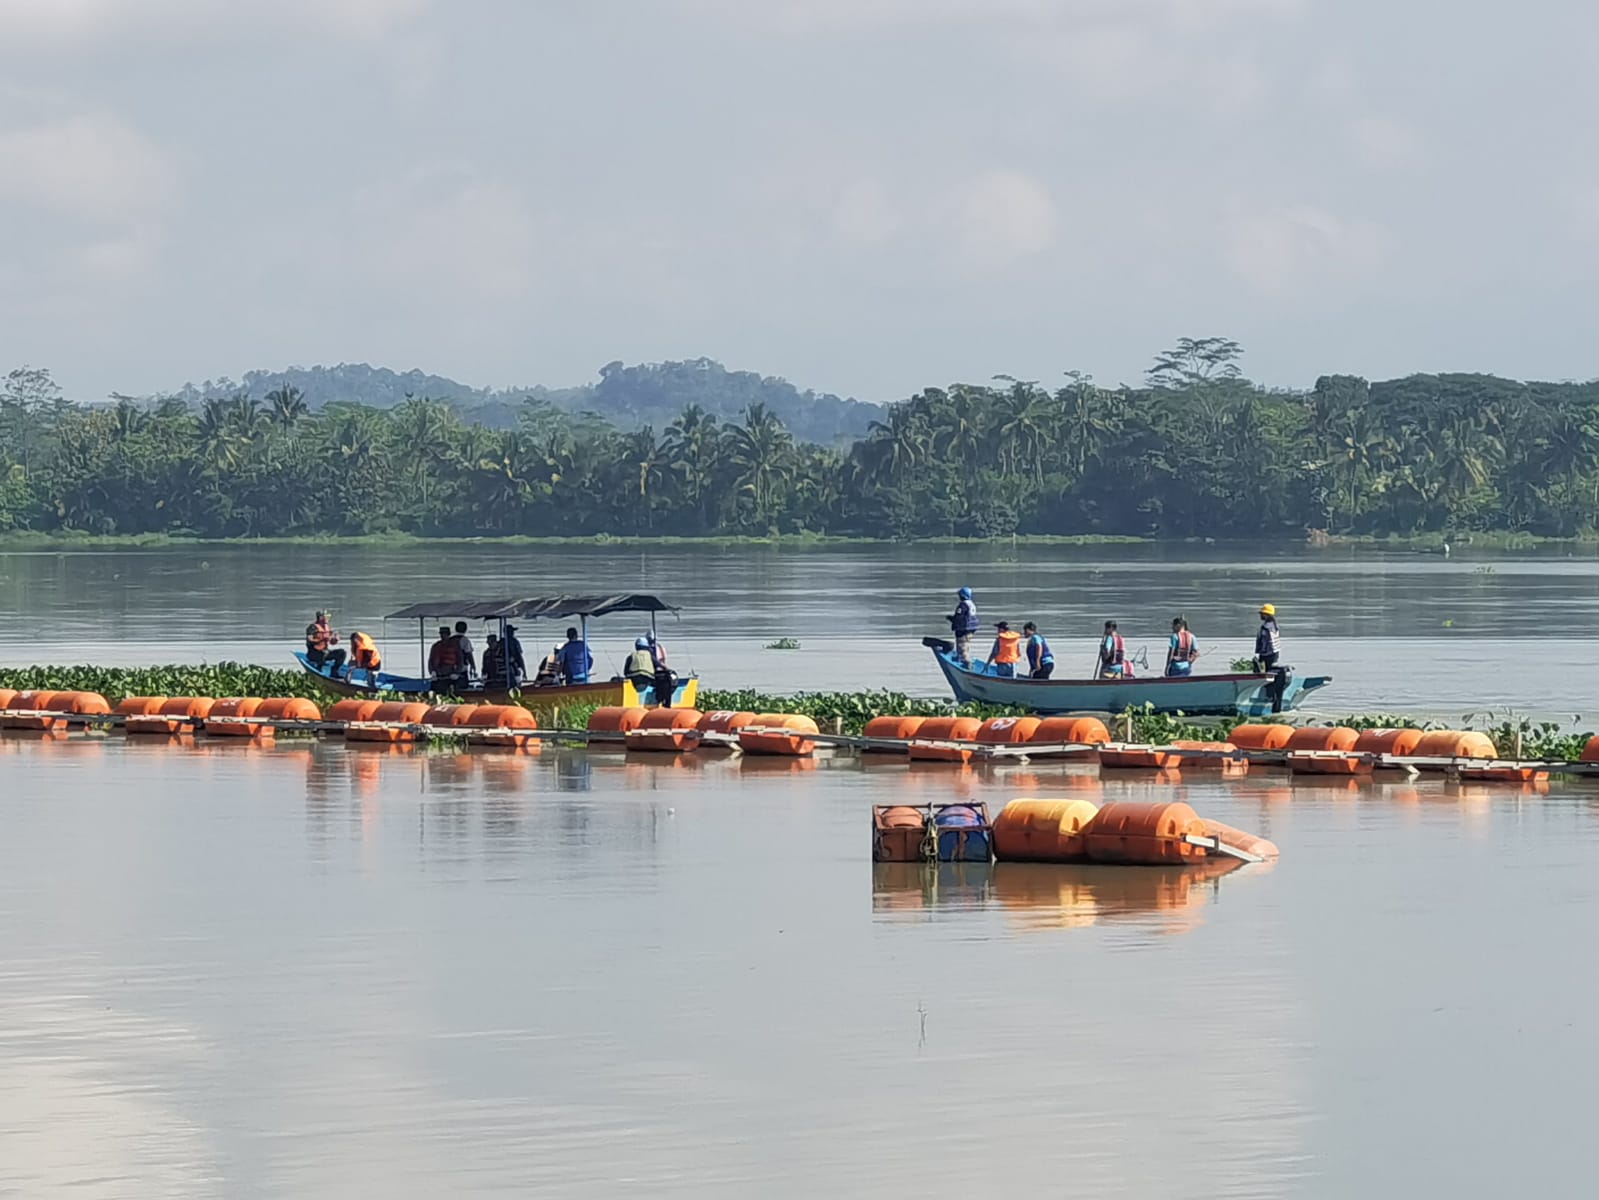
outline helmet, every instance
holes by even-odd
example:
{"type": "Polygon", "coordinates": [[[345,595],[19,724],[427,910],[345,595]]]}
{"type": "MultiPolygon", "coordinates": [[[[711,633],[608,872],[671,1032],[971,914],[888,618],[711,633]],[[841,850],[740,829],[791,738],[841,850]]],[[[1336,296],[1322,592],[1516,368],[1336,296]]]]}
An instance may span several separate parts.
{"type": "Polygon", "coordinates": [[[646,637],[642,636],[636,638],[635,645],[636,649],[649,649],[649,643],[646,637]]]}
{"type": "Polygon", "coordinates": [[[1263,616],[1275,617],[1276,611],[1275,606],[1270,603],[1262,604],[1260,611],[1263,616]]]}
{"type": "Polygon", "coordinates": [[[958,598],[964,600],[968,600],[972,599],[973,594],[970,587],[961,587],[958,591],[958,598]]]}

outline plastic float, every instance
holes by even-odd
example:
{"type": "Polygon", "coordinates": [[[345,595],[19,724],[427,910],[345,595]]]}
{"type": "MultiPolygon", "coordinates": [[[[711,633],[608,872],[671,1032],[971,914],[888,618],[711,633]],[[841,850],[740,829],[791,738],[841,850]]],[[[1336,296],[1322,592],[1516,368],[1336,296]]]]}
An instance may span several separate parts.
{"type": "Polygon", "coordinates": [[[1091,758],[1094,752],[1093,748],[1110,742],[1110,734],[1103,721],[1094,717],[1045,717],[1034,730],[1029,740],[1029,757],[1091,758]]]}
{"type": "Polygon", "coordinates": [[[699,726],[699,748],[704,749],[731,750],[737,746],[737,735],[739,730],[755,721],[757,714],[745,711],[719,710],[701,714],[699,726]]]}
{"type": "Polygon", "coordinates": [[[627,732],[639,726],[648,710],[642,707],[605,706],[594,710],[589,717],[586,728],[591,741],[623,741],[627,732]]]}
{"type": "Polygon", "coordinates": [[[1423,734],[1409,757],[1420,761],[1414,763],[1415,768],[1422,771],[1444,771],[1452,764],[1452,760],[1498,760],[1499,756],[1497,748],[1491,739],[1482,733],[1465,731],[1430,731],[1423,734]]]}
{"type": "Polygon", "coordinates": [[[1030,743],[1043,721],[1036,717],[998,717],[985,720],[978,729],[975,741],[987,745],[1013,745],[1030,743]]]}
{"type": "Polygon", "coordinates": [[[329,713],[345,704],[360,705],[359,715],[345,725],[344,734],[348,742],[383,743],[391,744],[415,742],[430,710],[430,705],[416,702],[382,702],[374,704],[368,701],[344,700],[335,704],[329,713]]]}
{"type": "Polygon", "coordinates": [[[972,717],[929,717],[922,722],[908,748],[909,757],[914,761],[940,761],[964,763],[971,759],[982,722],[972,717]]]}
{"type": "Polygon", "coordinates": [[[1186,740],[1172,742],[1173,749],[1183,751],[1182,761],[1185,769],[1192,771],[1217,771],[1224,777],[1236,777],[1248,774],[1249,760],[1241,754],[1238,747],[1230,742],[1209,742],[1186,740]]]}
{"type": "Polygon", "coordinates": [[[947,804],[873,806],[873,860],[879,862],[990,862],[993,858],[993,829],[985,804],[978,801],[947,804]]]}
{"type": "Polygon", "coordinates": [[[814,737],[819,731],[813,718],[798,714],[758,714],[753,722],[738,731],[739,747],[747,754],[798,757],[809,757],[814,751],[817,742],[814,737]]]}
{"type": "Polygon", "coordinates": [[[1083,832],[1100,810],[1092,801],[1077,799],[1061,800],[1018,798],[1005,805],[993,821],[995,854],[1002,861],[1062,862],[1087,861],[1083,832]]]}
{"type": "Polygon", "coordinates": [[[538,753],[543,747],[536,737],[525,736],[530,731],[537,731],[538,723],[535,714],[519,705],[484,705],[476,707],[467,719],[468,741],[472,745],[517,749],[527,753],[538,753]]]}
{"type": "Polygon", "coordinates": [[[162,702],[155,712],[127,716],[122,728],[128,736],[150,736],[171,737],[192,732],[209,714],[216,701],[209,698],[193,697],[171,697],[162,702]]]}
{"type": "Polygon", "coordinates": [[[1227,739],[1238,748],[1253,751],[1273,751],[1284,750],[1295,732],[1295,727],[1282,724],[1245,724],[1234,727],[1227,739]]]}
{"type": "Polygon", "coordinates": [[[1294,730],[1285,747],[1291,773],[1314,775],[1350,775],[1371,773],[1374,763],[1373,756],[1354,753],[1359,734],[1352,728],[1340,726],[1310,726],[1294,730]]]}
{"type": "Polygon", "coordinates": [[[1353,750],[1358,753],[1375,755],[1404,757],[1413,755],[1423,735],[1423,731],[1412,728],[1370,729],[1359,732],[1353,750]]]}
{"type": "Polygon", "coordinates": [[[1183,755],[1173,749],[1144,744],[1110,743],[1098,747],[1099,761],[1102,769],[1119,770],[1173,770],[1179,767],[1183,761],[1183,755]]]}
{"type": "Polygon", "coordinates": [[[251,720],[264,701],[258,698],[238,697],[219,699],[213,704],[203,722],[203,731],[209,736],[269,741],[275,739],[275,725],[251,720]]]}
{"type": "Polygon", "coordinates": [[[468,725],[472,716],[480,706],[473,704],[439,704],[428,707],[420,722],[427,727],[444,729],[462,727],[468,725]]]}
{"type": "Polygon", "coordinates": [[[14,693],[0,713],[0,729],[63,732],[75,723],[82,723],[82,718],[111,715],[112,710],[105,698],[97,693],[77,691],[20,691],[14,693]]]}
{"type": "Polygon", "coordinates": [[[648,711],[638,726],[625,734],[628,751],[659,752],[679,752],[697,748],[701,738],[700,723],[705,715],[697,710],[688,708],[656,708],[648,711]]]}

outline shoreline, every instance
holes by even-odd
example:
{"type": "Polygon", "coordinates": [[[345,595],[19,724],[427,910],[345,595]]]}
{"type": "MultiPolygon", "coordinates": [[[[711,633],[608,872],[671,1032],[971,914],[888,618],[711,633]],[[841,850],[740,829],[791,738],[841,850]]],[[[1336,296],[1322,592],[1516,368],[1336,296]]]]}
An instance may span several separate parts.
{"type": "Polygon", "coordinates": [[[891,546],[1076,547],[1113,546],[1185,547],[1269,546],[1281,548],[1302,547],[1309,551],[1359,550],[1442,553],[1445,547],[1464,553],[1475,551],[1507,552],[1564,547],[1599,552],[1599,533],[1572,539],[1508,532],[1396,534],[1382,535],[1264,536],[1257,538],[1216,538],[1080,534],[1064,535],[1038,534],[993,538],[951,536],[907,539],[825,534],[725,535],[629,535],[551,536],[523,535],[426,535],[400,532],[351,535],[327,534],[211,538],[173,534],[125,534],[101,535],[55,531],[9,531],[0,534],[0,552],[37,550],[245,547],[299,547],[308,546],[394,548],[453,546],[606,547],[698,547],[710,549],[754,546],[789,549],[891,546]]]}

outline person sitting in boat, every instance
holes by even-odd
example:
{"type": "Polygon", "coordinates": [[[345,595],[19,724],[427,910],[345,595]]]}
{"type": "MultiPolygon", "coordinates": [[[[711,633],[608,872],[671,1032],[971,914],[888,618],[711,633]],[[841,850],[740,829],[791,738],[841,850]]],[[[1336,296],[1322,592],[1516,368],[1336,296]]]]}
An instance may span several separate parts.
{"type": "Polygon", "coordinates": [[[631,683],[640,694],[641,700],[645,690],[654,686],[656,671],[655,659],[647,638],[642,635],[635,640],[635,647],[624,665],[624,678],[631,683]]]}
{"type": "Polygon", "coordinates": [[[957,604],[955,610],[948,619],[955,638],[955,653],[963,666],[970,666],[970,640],[980,627],[980,623],[970,587],[961,587],[957,594],[957,604]]]}
{"type": "Polygon", "coordinates": [[[373,639],[365,632],[357,630],[352,633],[350,639],[350,671],[347,678],[352,677],[357,670],[366,671],[368,686],[376,686],[376,675],[382,664],[381,655],[373,639]]]}
{"type": "Polygon", "coordinates": [[[1054,657],[1047,641],[1039,632],[1035,623],[1030,621],[1024,624],[1023,630],[1029,667],[1029,677],[1033,679],[1050,679],[1055,663],[1054,657]]]}
{"type": "Polygon", "coordinates": [[[1189,629],[1185,618],[1179,615],[1173,618],[1171,625],[1172,631],[1169,643],[1165,672],[1165,676],[1187,676],[1191,674],[1194,661],[1199,657],[1197,642],[1189,629]]]}
{"type": "Polygon", "coordinates": [[[560,658],[561,646],[556,646],[540,663],[539,667],[534,680],[534,686],[552,686],[561,683],[560,658]]]}
{"type": "Polygon", "coordinates": [[[1131,672],[1125,656],[1125,645],[1122,637],[1117,630],[1117,622],[1107,621],[1104,628],[1104,635],[1100,642],[1097,675],[1103,679],[1120,679],[1130,676],[1131,672]]]}
{"type": "Polygon", "coordinates": [[[320,669],[325,665],[330,666],[330,674],[336,677],[340,674],[346,658],[346,652],[342,649],[334,649],[340,639],[332,629],[327,612],[319,610],[315,614],[314,621],[307,625],[305,639],[307,660],[314,667],[320,669]]]}
{"type": "Polygon", "coordinates": [[[1279,660],[1281,649],[1281,635],[1275,618],[1276,610],[1272,603],[1263,604],[1260,610],[1261,625],[1257,633],[1254,654],[1254,665],[1256,673],[1269,673],[1274,670],[1279,660]]]}
{"type": "Polygon", "coordinates": [[[586,684],[594,665],[593,656],[586,644],[579,636],[577,627],[569,627],[566,631],[566,641],[559,649],[558,654],[561,672],[569,684],[586,684]]]}
{"type": "Polygon", "coordinates": [[[1020,649],[1021,635],[1010,630],[1008,622],[1002,620],[996,624],[997,635],[988,659],[996,676],[1011,678],[1015,677],[1017,664],[1021,657],[1020,649]]]}
{"type": "Polygon", "coordinates": [[[468,674],[466,665],[462,658],[460,645],[448,626],[440,626],[438,640],[431,646],[428,657],[427,669],[436,691],[447,692],[457,690],[467,682],[468,674]]]}

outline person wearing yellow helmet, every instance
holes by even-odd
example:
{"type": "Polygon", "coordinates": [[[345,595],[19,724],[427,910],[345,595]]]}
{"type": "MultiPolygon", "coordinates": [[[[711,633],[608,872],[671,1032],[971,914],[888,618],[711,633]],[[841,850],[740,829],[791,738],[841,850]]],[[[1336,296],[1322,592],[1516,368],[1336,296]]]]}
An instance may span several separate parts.
{"type": "Polygon", "coordinates": [[[1276,611],[1273,604],[1267,603],[1260,608],[1261,625],[1257,633],[1254,654],[1254,664],[1256,673],[1268,673],[1276,667],[1281,651],[1281,635],[1276,620],[1276,611]]]}

